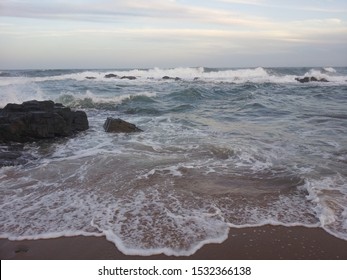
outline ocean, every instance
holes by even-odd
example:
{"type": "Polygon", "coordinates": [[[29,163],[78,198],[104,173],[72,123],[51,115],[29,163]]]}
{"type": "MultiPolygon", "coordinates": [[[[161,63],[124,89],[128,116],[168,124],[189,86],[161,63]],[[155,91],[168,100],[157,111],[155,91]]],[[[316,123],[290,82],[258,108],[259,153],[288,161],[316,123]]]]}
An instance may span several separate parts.
{"type": "Polygon", "coordinates": [[[150,255],[162,253],[177,256],[191,255],[205,244],[224,242],[233,228],[252,227],[271,225],[318,227],[341,239],[347,240],[347,68],[261,68],[237,69],[193,67],[165,69],[49,70],[0,70],[0,108],[9,103],[19,103],[30,100],[52,100],[73,108],[84,110],[88,116],[90,128],[74,137],[25,144],[23,150],[31,159],[25,164],[0,168],[0,237],[15,240],[52,238],[66,236],[104,236],[115,244],[118,249],[127,255],[150,255]],[[136,125],[145,132],[129,134],[104,133],[103,124],[107,117],[120,118],[136,125]],[[299,83],[296,77],[314,77],[330,81],[299,83]],[[109,73],[119,77],[106,78],[109,73]]]}

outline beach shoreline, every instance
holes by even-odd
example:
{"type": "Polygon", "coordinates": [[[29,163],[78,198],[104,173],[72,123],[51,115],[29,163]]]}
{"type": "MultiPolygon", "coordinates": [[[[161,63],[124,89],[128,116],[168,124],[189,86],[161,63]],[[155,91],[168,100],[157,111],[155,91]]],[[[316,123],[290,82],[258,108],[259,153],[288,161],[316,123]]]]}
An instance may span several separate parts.
{"type": "Polygon", "coordinates": [[[347,260],[347,241],[335,237],[329,234],[320,228],[293,227],[275,226],[266,225],[266,226],[243,228],[238,229],[234,228],[230,229],[229,238],[221,244],[208,244],[204,246],[192,255],[188,256],[167,256],[162,254],[149,256],[136,256],[126,255],[119,251],[113,243],[109,241],[104,237],[90,237],[80,236],[49,239],[14,241],[6,239],[0,239],[0,259],[5,260],[31,260],[105,260],[109,259],[124,260],[180,260],[184,259],[191,260],[233,260],[237,259],[246,260],[331,260],[347,260]]]}

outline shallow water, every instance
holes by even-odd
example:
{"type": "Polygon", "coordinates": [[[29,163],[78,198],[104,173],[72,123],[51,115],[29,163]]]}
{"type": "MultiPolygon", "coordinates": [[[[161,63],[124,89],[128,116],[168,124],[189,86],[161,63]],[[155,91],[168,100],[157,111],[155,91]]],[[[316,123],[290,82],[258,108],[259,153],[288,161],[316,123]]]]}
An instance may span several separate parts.
{"type": "Polygon", "coordinates": [[[61,139],[53,143],[49,141],[24,145],[24,150],[34,158],[26,165],[0,168],[0,237],[15,239],[29,239],[79,235],[104,235],[124,253],[147,255],[159,253],[170,255],[189,255],[205,244],[226,240],[230,228],[255,226],[267,224],[293,226],[321,227],[331,234],[347,241],[347,139],[346,135],[347,105],[347,68],[329,68],[221,69],[189,68],[138,70],[84,70],[0,71],[0,107],[12,102],[49,99],[87,111],[91,129],[71,139],[61,139]],[[132,134],[106,134],[101,127],[108,116],[119,117],[135,124],[145,132],[132,134]],[[329,83],[313,82],[301,85],[295,77],[312,76],[328,79],[329,83]],[[104,78],[109,73],[125,76],[137,76],[135,80],[104,78]],[[180,80],[163,80],[162,76],[179,77],[180,80]]]}

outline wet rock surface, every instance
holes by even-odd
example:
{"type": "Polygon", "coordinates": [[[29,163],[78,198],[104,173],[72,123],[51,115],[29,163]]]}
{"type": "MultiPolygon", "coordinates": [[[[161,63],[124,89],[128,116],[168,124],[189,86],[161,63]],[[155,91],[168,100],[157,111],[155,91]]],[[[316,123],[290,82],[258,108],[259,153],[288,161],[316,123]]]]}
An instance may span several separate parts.
{"type": "Polygon", "coordinates": [[[295,78],[295,80],[301,83],[316,82],[330,82],[327,79],[323,78],[317,78],[313,76],[312,77],[308,77],[298,78],[300,77],[295,78]]]}
{"type": "Polygon", "coordinates": [[[59,103],[55,103],[52,101],[39,101],[33,100],[18,104],[9,103],[2,109],[0,109],[0,143],[18,142],[22,143],[31,142],[42,139],[49,139],[57,137],[62,137],[71,136],[77,132],[87,130],[89,127],[88,119],[86,113],[82,111],[74,111],[67,107],[66,107],[59,103]]]}
{"type": "Polygon", "coordinates": [[[108,117],[105,122],[103,126],[106,132],[121,133],[127,133],[138,132],[142,132],[142,130],[140,129],[135,125],[118,118],[117,119],[109,117],[108,117]]]}

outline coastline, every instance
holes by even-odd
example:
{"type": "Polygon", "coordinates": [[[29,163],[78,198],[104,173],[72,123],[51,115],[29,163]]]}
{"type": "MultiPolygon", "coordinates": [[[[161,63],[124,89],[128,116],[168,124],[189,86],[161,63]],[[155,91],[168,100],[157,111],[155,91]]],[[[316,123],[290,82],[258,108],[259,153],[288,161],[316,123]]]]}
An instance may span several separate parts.
{"type": "Polygon", "coordinates": [[[36,260],[110,260],[114,259],[119,260],[194,260],[231,260],[235,259],[250,260],[316,260],[320,259],[325,260],[347,260],[347,241],[335,237],[329,234],[320,228],[293,227],[275,226],[265,225],[267,226],[244,228],[231,228],[229,234],[229,238],[221,244],[209,244],[202,247],[194,255],[178,257],[162,255],[142,256],[134,256],[126,255],[119,251],[112,242],[107,241],[105,237],[88,237],[80,236],[49,239],[14,241],[10,241],[7,239],[0,239],[0,259],[5,260],[27,259],[36,260]]]}

